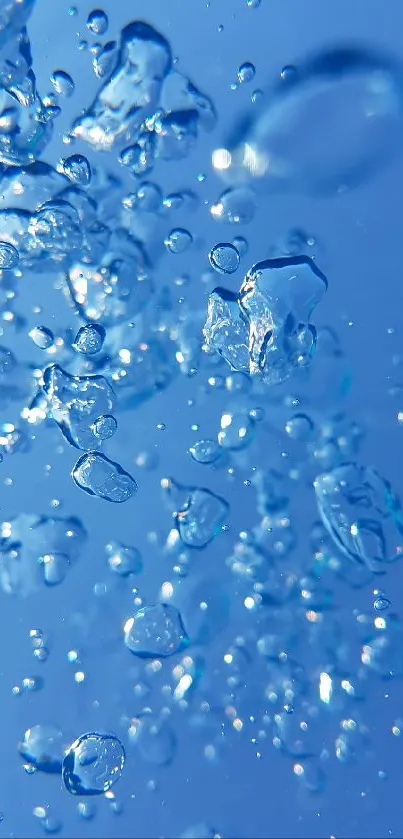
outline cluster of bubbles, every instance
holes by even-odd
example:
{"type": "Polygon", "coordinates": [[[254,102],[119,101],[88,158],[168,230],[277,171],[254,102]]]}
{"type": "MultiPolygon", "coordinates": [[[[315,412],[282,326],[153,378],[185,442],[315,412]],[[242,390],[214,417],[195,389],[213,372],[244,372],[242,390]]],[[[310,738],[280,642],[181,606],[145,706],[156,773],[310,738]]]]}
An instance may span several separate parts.
{"type": "MultiPolygon", "coordinates": [[[[309,791],[321,791],[332,744],[335,758],[345,764],[367,748],[368,732],[356,702],[366,696],[370,672],[384,678],[403,675],[402,626],[384,590],[375,589],[369,611],[353,613],[353,643],[334,614],[336,581],[365,587],[403,553],[403,518],[399,500],[387,480],[358,459],[363,429],[340,408],[351,379],[336,333],[328,327],[316,328],[312,320],[329,282],[307,251],[315,241],[295,230],[275,254],[251,266],[234,288],[233,280],[249,248],[241,234],[229,242],[217,240],[206,255],[207,279],[231,277],[232,286],[211,288],[205,308],[193,309],[157,281],[159,258],[175,261],[193,250],[197,236],[173,220],[178,209],[187,217],[198,197],[188,189],[166,195],[149,177],[160,162],[182,160],[194,150],[201,131],[215,129],[216,113],[212,100],[176,69],[169,41],[149,24],[136,20],[123,27],[118,40],[96,45],[91,58],[99,86],[93,102],[73,121],[66,142],[89,150],[61,158],[55,169],[40,159],[49,144],[62,101],[74,93],[74,81],[63,69],[52,72],[52,93],[42,98],[37,91],[26,25],[34,0],[10,0],[0,20],[0,162],[2,169],[0,224],[0,313],[4,321],[27,326],[15,309],[25,275],[57,272],[58,283],[78,321],[62,334],[38,322],[27,333],[44,361],[38,366],[18,360],[9,348],[0,346],[0,405],[5,409],[18,404],[20,425],[6,421],[0,426],[0,457],[30,451],[32,425],[53,426],[78,458],[70,474],[76,488],[101,502],[137,504],[138,480],[104,452],[110,438],[119,439],[118,413],[138,407],[183,376],[190,393],[213,404],[215,427],[189,446],[189,456],[207,477],[196,485],[184,485],[173,477],[161,478],[161,522],[166,511],[171,524],[157,547],[172,566],[171,579],[162,580],[159,595],[148,602],[134,589],[133,608],[124,621],[119,641],[129,666],[135,661],[137,710],[120,713],[115,734],[90,731],[76,737],[53,725],[32,725],[18,747],[28,774],[38,771],[61,776],[67,791],[76,796],[106,795],[123,773],[126,760],[143,760],[152,765],[170,765],[176,750],[175,719],[186,712],[190,728],[206,730],[205,757],[216,758],[223,734],[247,735],[260,753],[268,742],[290,760],[294,774],[309,791]],[[254,500],[252,524],[235,535],[230,502],[208,486],[218,476],[233,481],[240,475],[254,500]],[[294,495],[302,485],[311,506],[309,545],[301,549],[294,495]],[[210,547],[226,581],[191,574],[193,558],[210,547]],[[266,456],[272,439],[278,440],[282,453],[266,456]],[[307,648],[314,664],[304,668],[307,648]],[[323,725],[330,733],[323,749],[323,725]]],[[[297,70],[283,70],[278,86],[213,154],[213,166],[228,184],[207,211],[211,220],[237,227],[251,223],[257,209],[256,183],[318,192],[360,180],[393,151],[403,130],[403,111],[398,68],[377,56],[341,49],[311,60],[297,70]],[[355,120],[347,148],[344,134],[329,129],[351,112],[355,120]]],[[[85,526],[77,518],[20,513],[0,527],[0,588],[19,599],[63,582],[89,544],[85,526]]],[[[113,538],[105,545],[106,563],[117,586],[145,573],[140,551],[113,538]]],[[[87,31],[99,38],[109,30],[107,13],[97,8],[88,14],[87,31]]],[[[39,628],[30,632],[33,655],[41,662],[48,657],[47,638],[39,628]]],[[[238,69],[239,84],[253,81],[257,69],[246,61],[238,69]]],[[[208,825],[194,825],[182,837],[218,836],[208,825]]],[[[27,677],[14,693],[42,690],[42,681],[27,677]]],[[[35,811],[47,833],[57,830],[45,807],[35,811]]],[[[77,807],[82,818],[91,818],[94,812],[84,799],[77,807]]],[[[146,452],[136,462],[153,470],[155,464],[146,452]]],[[[79,665],[79,652],[71,650],[68,661],[79,665]]],[[[178,288],[187,285],[186,275],[175,279],[178,288]]],[[[261,0],[247,0],[247,5],[258,9],[261,0]]]]}

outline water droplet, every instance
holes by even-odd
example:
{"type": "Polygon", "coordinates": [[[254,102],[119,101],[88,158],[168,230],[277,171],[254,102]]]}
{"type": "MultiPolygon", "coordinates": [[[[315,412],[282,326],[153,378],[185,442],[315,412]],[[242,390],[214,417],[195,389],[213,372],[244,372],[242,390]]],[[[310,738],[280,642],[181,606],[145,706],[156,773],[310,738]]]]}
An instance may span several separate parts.
{"type": "Polygon", "coordinates": [[[188,250],[194,240],[190,232],[182,228],[176,228],[171,231],[165,240],[164,243],[167,249],[174,254],[181,254],[188,250]]]}
{"type": "Polygon", "coordinates": [[[250,62],[246,62],[239,66],[238,73],[238,79],[240,83],[247,83],[251,81],[254,77],[256,72],[255,66],[250,62]]]}
{"type": "Polygon", "coordinates": [[[63,172],[73,183],[81,187],[89,186],[92,176],[91,168],[88,160],[83,154],[74,154],[63,160],[63,172]]]}
{"type": "Polygon", "coordinates": [[[73,80],[70,75],[66,72],[62,70],[57,70],[52,73],[50,79],[51,83],[54,89],[57,94],[62,96],[69,97],[74,93],[75,87],[73,80]]]}
{"type": "Polygon", "coordinates": [[[87,20],[87,28],[95,34],[99,35],[103,34],[107,31],[108,25],[108,18],[106,14],[103,10],[99,9],[95,9],[89,13],[87,20]]]}
{"type": "Polygon", "coordinates": [[[0,242],[0,270],[11,270],[15,268],[18,264],[20,259],[18,251],[12,244],[5,242],[0,242]]]}
{"type": "Polygon", "coordinates": [[[99,352],[102,348],[106,336],[106,332],[102,325],[94,323],[89,323],[79,329],[72,346],[78,353],[82,353],[86,355],[92,355],[99,352]]]}
{"type": "Polygon", "coordinates": [[[29,331],[29,336],[37,347],[44,350],[50,348],[54,343],[54,336],[51,330],[46,327],[42,326],[38,326],[29,331]]]}
{"type": "Polygon", "coordinates": [[[56,726],[50,725],[35,725],[25,731],[24,738],[18,747],[21,757],[42,772],[60,774],[62,767],[63,757],[66,744],[62,730],[56,726]]]}
{"type": "Polygon", "coordinates": [[[179,610],[174,605],[161,603],[141,608],[133,617],[127,620],[124,626],[124,641],[129,650],[136,655],[145,658],[158,658],[170,656],[178,652],[187,642],[187,636],[179,610]]]}
{"type": "Polygon", "coordinates": [[[217,272],[225,274],[232,274],[238,269],[240,262],[240,256],[235,246],[228,243],[220,243],[213,247],[209,254],[209,260],[211,265],[217,272]]]}
{"type": "Polygon", "coordinates": [[[92,732],[80,736],[70,747],[64,756],[62,774],[66,789],[73,795],[96,795],[106,793],[120,778],[125,764],[125,752],[122,744],[117,738],[111,735],[92,732]]]}
{"type": "Polygon", "coordinates": [[[387,610],[391,604],[390,600],[386,596],[382,594],[378,594],[374,600],[374,607],[375,611],[380,612],[387,610]]]}
{"type": "Polygon", "coordinates": [[[72,471],[72,476],[77,486],[89,494],[114,503],[122,503],[129,500],[137,491],[137,484],[133,477],[124,470],[121,466],[100,453],[89,453],[79,458],[72,471]]]}
{"type": "Polygon", "coordinates": [[[206,489],[187,487],[175,482],[170,478],[162,481],[166,502],[173,511],[179,533],[183,543],[190,547],[201,549],[205,547],[221,532],[222,526],[229,512],[229,505],[223,498],[206,489]]]}

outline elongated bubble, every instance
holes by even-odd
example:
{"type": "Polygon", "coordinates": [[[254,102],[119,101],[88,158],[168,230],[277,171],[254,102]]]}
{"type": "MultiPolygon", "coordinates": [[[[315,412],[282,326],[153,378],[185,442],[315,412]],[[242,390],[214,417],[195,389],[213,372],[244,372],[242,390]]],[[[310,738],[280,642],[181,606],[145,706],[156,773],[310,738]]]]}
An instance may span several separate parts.
{"type": "Polygon", "coordinates": [[[213,156],[213,166],[230,183],[253,181],[266,190],[290,190],[311,193],[330,193],[345,185],[353,186],[373,175],[374,171],[389,161],[401,149],[403,136],[403,83],[401,66],[388,58],[357,48],[346,48],[342,46],[316,55],[299,65],[296,71],[284,77],[267,92],[260,105],[254,105],[235,128],[224,148],[216,151],[213,156]]]}
{"type": "Polygon", "coordinates": [[[137,484],[133,477],[128,473],[117,463],[100,453],[91,452],[79,458],[72,471],[72,477],[77,486],[89,494],[113,503],[122,503],[129,500],[137,491],[137,484]]]}
{"type": "Polygon", "coordinates": [[[46,396],[52,416],[59,426],[63,434],[70,443],[77,448],[90,450],[98,447],[100,441],[94,428],[95,421],[102,415],[111,413],[115,403],[114,391],[104,377],[95,375],[85,376],[71,376],[57,365],[51,365],[44,370],[43,377],[43,391],[46,396]]]}

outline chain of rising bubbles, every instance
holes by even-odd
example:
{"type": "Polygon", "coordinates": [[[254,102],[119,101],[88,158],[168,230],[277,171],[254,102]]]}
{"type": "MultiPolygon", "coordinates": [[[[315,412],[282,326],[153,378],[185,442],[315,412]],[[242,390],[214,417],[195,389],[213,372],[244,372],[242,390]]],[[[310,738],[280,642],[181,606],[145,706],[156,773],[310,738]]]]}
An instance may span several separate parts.
{"type": "MultiPolygon", "coordinates": [[[[75,732],[75,741],[55,725],[32,725],[18,747],[28,774],[37,771],[60,774],[69,793],[82,796],[109,795],[111,806],[120,809],[110,789],[122,775],[127,753],[154,765],[169,764],[175,755],[175,715],[186,710],[189,725],[204,733],[206,759],[218,758],[224,733],[244,732],[260,755],[269,741],[290,760],[294,774],[309,792],[323,789],[325,760],[349,761],[369,748],[369,733],[359,701],[366,696],[371,673],[384,678],[403,675],[403,627],[383,591],[376,590],[369,612],[356,614],[347,630],[335,614],[335,579],[363,587],[402,554],[403,522],[399,501],[388,482],[369,466],[356,462],[363,431],[340,407],[350,383],[348,367],[333,329],[315,329],[312,317],[327,289],[327,279],[306,252],[315,243],[297,230],[269,257],[247,270],[238,292],[219,286],[208,295],[207,312],[175,305],[170,288],[155,289],[156,265],[162,253],[181,254],[193,248],[193,234],[170,221],[178,208],[188,214],[198,200],[190,189],[164,196],[157,184],[147,180],[157,161],[183,160],[194,149],[201,131],[214,129],[217,117],[211,100],[174,67],[169,42],[146,22],[134,21],[125,26],[118,41],[99,43],[91,50],[99,89],[91,105],[74,121],[67,141],[88,144],[96,165],[78,152],[61,161],[55,169],[41,160],[61,110],[60,101],[74,92],[74,81],[61,69],[52,74],[53,93],[41,99],[36,86],[26,25],[34,0],[9,1],[0,20],[0,159],[2,170],[0,225],[1,309],[3,320],[23,329],[27,323],[16,307],[25,274],[57,272],[81,325],[60,335],[40,323],[30,329],[29,338],[51,361],[40,369],[17,359],[11,349],[0,347],[1,408],[19,407],[20,421],[1,423],[1,457],[31,449],[30,427],[53,421],[79,456],[71,474],[78,489],[107,502],[136,504],[137,481],[101,450],[118,429],[117,412],[138,407],[184,374],[190,384],[199,373],[198,401],[214,398],[223,408],[215,438],[200,439],[188,450],[192,460],[234,480],[239,472],[256,493],[255,524],[240,532],[230,550],[223,548],[226,584],[192,583],[191,552],[225,543],[230,507],[227,500],[202,486],[183,486],[171,477],[161,480],[163,501],[174,523],[161,550],[174,561],[172,582],[163,582],[158,602],[145,604],[139,596],[124,625],[122,642],[138,663],[137,716],[120,715],[120,735],[75,732]],[[301,484],[315,501],[309,547],[298,551],[292,495],[301,484]],[[288,457],[273,455],[267,466],[252,467],[258,440],[278,441],[288,457]],[[108,173],[108,161],[121,164],[122,177],[108,173]],[[132,175],[136,189],[128,194],[124,186],[132,175]],[[308,649],[312,667],[304,667],[308,649]]],[[[239,226],[251,222],[256,209],[256,183],[324,192],[335,183],[355,182],[391,153],[390,143],[402,128],[402,99],[397,69],[377,57],[340,50],[296,68],[284,68],[281,87],[235,130],[226,147],[213,152],[213,165],[228,185],[210,211],[213,220],[239,226]],[[350,106],[361,131],[359,148],[344,148],[342,140],[313,147],[311,136],[300,142],[313,92],[320,104],[313,132],[327,137],[333,109],[350,106]],[[371,129],[364,117],[371,110],[371,129]]],[[[85,547],[87,531],[77,518],[21,514],[1,525],[0,582],[3,592],[20,597],[63,582],[85,547]]],[[[249,245],[239,234],[231,242],[218,242],[208,254],[212,270],[223,277],[236,273],[249,245]]],[[[126,579],[142,572],[143,560],[136,548],[113,540],[104,548],[110,571],[126,579]]],[[[42,630],[30,631],[34,658],[45,662],[50,648],[42,630]]],[[[98,9],[88,16],[88,30],[99,37],[108,31],[107,15],[98,9]]],[[[59,826],[46,807],[33,811],[48,832],[59,826]]],[[[26,677],[14,693],[42,689],[44,680],[26,677]]],[[[256,71],[248,61],[238,71],[239,84],[250,83],[256,71]]],[[[208,825],[197,825],[182,836],[218,836],[208,825]]],[[[94,816],[93,804],[80,801],[77,812],[85,819],[94,816]]],[[[144,452],[137,465],[153,468],[152,458],[144,452]]],[[[80,665],[79,651],[71,650],[68,661],[80,665]]]]}

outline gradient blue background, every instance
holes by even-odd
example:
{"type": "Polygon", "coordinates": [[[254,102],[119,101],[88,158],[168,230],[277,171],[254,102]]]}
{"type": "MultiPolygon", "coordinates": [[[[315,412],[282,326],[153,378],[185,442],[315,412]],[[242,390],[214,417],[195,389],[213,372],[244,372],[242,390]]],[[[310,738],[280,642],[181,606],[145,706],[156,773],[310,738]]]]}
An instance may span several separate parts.
{"type": "MultiPolygon", "coordinates": [[[[59,515],[80,515],[90,536],[79,562],[60,588],[42,590],[23,601],[0,594],[1,660],[0,703],[0,808],[3,813],[0,837],[42,836],[44,831],[31,812],[36,805],[49,805],[50,813],[63,821],[61,835],[79,837],[176,837],[200,821],[210,825],[223,837],[402,837],[402,740],[391,735],[391,727],[402,712],[402,682],[373,680],[365,706],[365,720],[370,729],[371,753],[348,766],[329,760],[325,790],[318,796],[303,795],[291,773],[291,763],[265,742],[259,750],[245,731],[226,738],[216,763],[202,756],[207,734],[190,727],[178,712],[173,721],[179,744],[171,766],[158,768],[139,761],[132,751],[115,793],[123,811],[116,816],[106,801],[97,802],[97,817],[86,823],[77,817],[75,801],[66,793],[58,777],[24,774],[16,746],[26,728],[39,722],[61,724],[74,735],[99,727],[120,733],[116,720],[132,701],[133,663],[120,640],[120,624],[131,608],[130,584],[112,582],[103,547],[112,538],[137,546],[143,554],[145,571],[135,582],[145,600],[155,599],[164,576],[169,579],[172,561],[159,550],[170,526],[169,515],[160,502],[159,480],[166,475],[221,492],[231,502],[230,531],[192,561],[191,582],[207,594],[223,585],[222,563],[238,531],[253,522],[254,500],[241,478],[228,487],[221,473],[215,474],[192,462],[186,450],[195,439],[212,434],[226,400],[218,394],[190,408],[186,402],[196,394],[197,383],[182,376],[166,391],[134,411],[119,414],[119,430],[107,453],[135,475],[140,487],[136,498],[127,505],[109,505],[80,493],[69,476],[77,453],[62,441],[58,428],[38,427],[30,454],[17,454],[1,464],[2,478],[12,478],[12,485],[1,486],[1,518],[6,520],[19,512],[52,514],[51,499],[60,499],[59,515]],[[72,614],[85,615],[86,635],[81,669],[87,673],[85,683],[77,686],[65,653],[75,645],[72,614]],[[33,659],[27,633],[40,626],[49,637],[50,657],[42,666],[33,659]],[[33,673],[44,677],[44,690],[14,698],[11,687],[33,673]],[[143,450],[156,451],[159,466],[151,472],[137,468],[135,458],[143,450]],[[104,597],[93,595],[93,585],[104,582],[116,588],[104,597]],[[157,546],[146,537],[149,532],[160,534],[157,546]],[[199,423],[202,433],[191,432],[191,423],[199,423]]],[[[241,0],[135,0],[119,0],[104,6],[110,18],[108,38],[117,37],[122,26],[136,18],[149,21],[169,39],[179,65],[214,102],[220,119],[213,135],[201,135],[196,151],[185,162],[159,165],[152,177],[166,192],[183,187],[194,189],[202,200],[196,215],[176,221],[188,224],[199,245],[179,258],[165,254],[157,266],[157,281],[170,283],[177,272],[188,271],[193,278],[185,296],[195,309],[205,308],[207,287],[199,278],[208,267],[207,254],[214,243],[239,233],[248,237],[249,251],[242,261],[243,269],[264,258],[292,227],[301,227],[316,239],[317,262],[329,278],[329,290],[315,321],[335,327],[354,376],[348,414],[366,425],[367,433],[361,457],[388,478],[398,493],[402,491],[401,434],[396,415],[403,406],[386,394],[402,375],[391,359],[401,351],[402,215],[403,161],[399,160],[356,190],[324,200],[291,195],[260,196],[255,220],[246,229],[216,227],[202,201],[216,201],[222,186],[210,168],[211,150],[220,144],[235,116],[249,103],[253,88],[264,87],[287,64],[297,64],[310,51],[351,40],[401,57],[403,32],[403,7],[398,1],[352,0],[263,0],[256,10],[241,0]],[[242,62],[253,61],[257,70],[254,82],[231,92],[230,87],[242,62]],[[208,175],[203,184],[196,180],[199,172],[208,175]]],[[[78,36],[87,37],[86,16],[95,4],[78,0],[78,16],[70,17],[66,0],[39,0],[28,25],[39,91],[47,92],[50,72],[61,67],[76,80],[76,94],[67,101],[44,159],[54,165],[66,149],[60,138],[74,116],[91,101],[99,85],[92,71],[90,53],[77,50],[78,36]]],[[[38,321],[31,308],[41,301],[41,322],[52,328],[75,324],[72,312],[49,274],[23,278],[20,301],[31,327],[38,321]]],[[[341,582],[335,589],[340,618],[348,628],[353,608],[370,608],[371,586],[357,593],[341,582]]],[[[43,364],[43,356],[27,338],[6,329],[1,343],[14,348],[19,358],[43,364]]],[[[383,585],[397,612],[401,609],[402,566],[391,567],[383,585]]],[[[315,513],[303,490],[296,502],[296,529],[315,513]]],[[[232,606],[229,636],[246,631],[246,618],[232,606]]],[[[254,714],[255,670],[247,676],[250,714],[254,714]]],[[[16,420],[15,406],[2,413],[2,420],[16,420]]],[[[322,744],[331,749],[332,740],[324,724],[322,744]]],[[[265,449],[268,464],[277,445],[275,440],[265,449]]],[[[214,641],[207,656],[214,660],[214,641]]]]}

